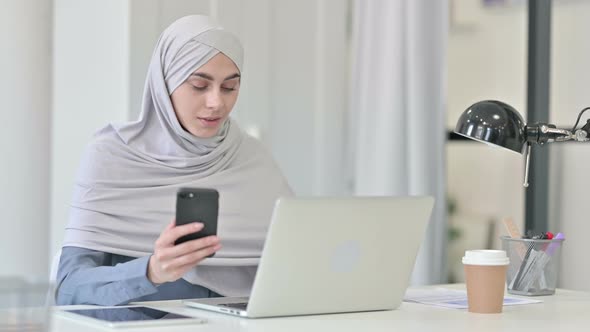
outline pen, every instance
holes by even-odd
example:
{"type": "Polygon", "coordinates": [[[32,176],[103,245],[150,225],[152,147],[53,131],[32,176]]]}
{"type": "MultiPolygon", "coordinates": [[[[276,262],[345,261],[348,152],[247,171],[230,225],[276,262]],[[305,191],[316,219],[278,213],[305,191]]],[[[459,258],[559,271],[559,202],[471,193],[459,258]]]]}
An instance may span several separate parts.
{"type": "Polygon", "coordinates": [[[529,264],[529,258],[534,247],[535,243],[531,241],[531,242],[528,246],[526,253],[520,266],[517,274],[515,278],[514,277],[513,288],[514,289],[518,290],[519,289],[519,285],[524,272],[527,266],[531,266],[529,264]]]}
{"type": "MultiPolygon", "coordinates": [[[[560,242],[551,242],[547,248],[546,253],[550,256],[554,254],[555,250],[560,246],[560,242]]],[[[554,240],[564,240],[565,238],[565,236],[561,233],[559,233],[555,235],[554,240]]]]}
{"type": "MultiPolygon", "coordinates": [[[[534,281],[539,280],[543,285],[544,275],[544,271],[545,267],[548,263],[555,252],[560,246],[565,237],[562,233],[558,233],[553,239],[559,241],[553,241],[548,244],[545,251],[539,250],[535,255],[534,259],[526,273],[524,273],[522,279],[519,283],[519,286],[522,286],[521,289],[526,291],[531,287],[534,281]]],[[[539,288],[543,288],[542,284],[539,288]]]]}
{"type": "MultiPolygon", "coordinates": [[[[521,287],[522,282],[525,277],[530,275],[529,271],[532,271],[537,262],[537,258],[539,257],[541,252],[534,251],[534,248],[537,243],[533,241],[531,241],[528,246],[526,253],[520,266],[517,274],[514,280],[512,285],[514,289],[518,289],[526,291],[528,288],[521,287]]],[[[528,230],[526,238],[533,240],[545,239],[552,235],[551,231],[540,234],[534,236],[530,230],[528,230]]]]}
{"type": "MultiPolygon", "coordinates": [[[[520,232],[515,224],[512,219],[508,218],[504,218],[503,222],[511,238],[517,239],[521,237],[521,233],[520,232]]],[[[514,244],[516,245],[516,249],[520,259],[524,257],[526,252],[526,248],[521,242],[514,244]]]]}

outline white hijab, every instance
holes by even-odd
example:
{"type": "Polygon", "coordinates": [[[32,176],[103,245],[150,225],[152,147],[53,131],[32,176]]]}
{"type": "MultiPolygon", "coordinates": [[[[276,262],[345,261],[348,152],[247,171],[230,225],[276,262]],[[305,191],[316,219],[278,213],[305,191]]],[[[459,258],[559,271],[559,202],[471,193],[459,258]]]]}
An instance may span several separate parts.
{"type": "Polygon", "coordinates": [[[220,194],[220,211],[217,230],[223,247],[213,258],[206,259],[182,278],[192,283],[201,285],[225,296],[247,296],[250,291],[275,201],[280,196],[291,195],[291,190],[271,156],[258,141],[242,133],[235,123],[228,118],[217,135],[211,138],[198,138],[184,130],[177,119],[169,95],[196,70],[220,52],[227,56],[242,70],[242,47],[236,38],[204,16],[192,15],[177,20],[162,33],[154,51],[146,80],[141,114],[137,121],[123,124],[110,124],[98,132],[85,150],[75,184],[68,225],[65,231],[64,247],[72,246],[135,257],[151,255],[156,239],[175,214],[175,195],[178,187],[204,187],[217,189],[220,194]]]}

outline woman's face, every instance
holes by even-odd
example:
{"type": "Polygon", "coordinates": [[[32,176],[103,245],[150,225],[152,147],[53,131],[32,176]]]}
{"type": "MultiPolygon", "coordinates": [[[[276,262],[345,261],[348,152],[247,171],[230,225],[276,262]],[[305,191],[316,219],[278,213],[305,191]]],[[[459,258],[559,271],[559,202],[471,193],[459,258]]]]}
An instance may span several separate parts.
{"type": "Polygon", "coordinates": [[[215,136],[223,123],[228,117],[234,106],[238,96],[240,84],[240,76],[238,68],[226,55],[219,53],[190,75],[188,79],[177,88],[171,95],[171,100],[177,117],[181,125],[185,130],[198,137],[207,138],[215,136]]]}

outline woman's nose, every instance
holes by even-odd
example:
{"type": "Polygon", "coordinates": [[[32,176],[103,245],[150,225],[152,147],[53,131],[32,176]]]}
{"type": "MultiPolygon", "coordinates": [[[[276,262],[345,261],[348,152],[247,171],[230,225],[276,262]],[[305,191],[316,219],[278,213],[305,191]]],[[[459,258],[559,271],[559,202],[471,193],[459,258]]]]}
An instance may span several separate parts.
{"type": "Polygon", "coordinates": [[[207,108],[210,108],[216,110],[220,108],[222,104],[222,100],[221,98],[220,91],[217,89],[212,89],[208,94],[207,96],[206,103],[207,108]]]}

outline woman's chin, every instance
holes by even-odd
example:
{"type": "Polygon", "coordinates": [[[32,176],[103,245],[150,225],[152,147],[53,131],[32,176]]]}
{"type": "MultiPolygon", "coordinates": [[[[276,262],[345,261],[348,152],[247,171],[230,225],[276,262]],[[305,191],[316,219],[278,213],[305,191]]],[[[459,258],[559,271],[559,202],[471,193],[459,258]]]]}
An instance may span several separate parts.
{"type": "Polygon", "coordinates": [[[193,135],[200,138],[210,138],[215,136],[218,132],[219,128],[213,128],[207,127],[209,128],[194,128],[189,132],[193,135]]]}

